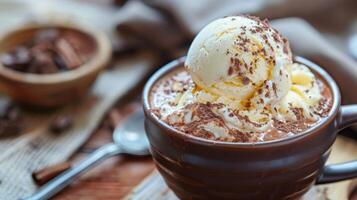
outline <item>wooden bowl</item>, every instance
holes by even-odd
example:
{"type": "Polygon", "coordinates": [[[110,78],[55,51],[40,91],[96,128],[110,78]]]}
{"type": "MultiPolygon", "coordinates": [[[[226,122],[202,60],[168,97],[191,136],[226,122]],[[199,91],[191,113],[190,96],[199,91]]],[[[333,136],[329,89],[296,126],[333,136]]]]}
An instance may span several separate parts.
{"type": "Polygon", "coordinates": [[[112,51],[110,42],[107,36],[102,32],[79,24],[75,24],[60,22],[53,22],[50,24],[30,24],[24,25],[13,30],[0,37],[0,54],[5,53],[15,46],[29,40],[33,37],[36,31],[49,28],[58,28],[76,31],[88,36],[93,39],[95,48],[93,55],[87,62],[75,69],[51,74],[35,74],[16,71],[9,68],[0,63],[0,91],[8,95],[14,101],[31,106],[42,107],[56,107],[78,99],[86,95],[90,87],[98,75],[106,66],[110,60],[112,51]]]}

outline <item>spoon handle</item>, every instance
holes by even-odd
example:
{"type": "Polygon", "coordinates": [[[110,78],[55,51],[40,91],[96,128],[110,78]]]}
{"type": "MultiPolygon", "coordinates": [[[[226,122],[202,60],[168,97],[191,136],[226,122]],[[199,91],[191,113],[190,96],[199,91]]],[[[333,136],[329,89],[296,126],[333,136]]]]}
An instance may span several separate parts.
{"type": "Polygon", "coordinates": [[[56,177],[40,188],[33,196],[23,199],[24,200],[47,200],[55,194],[63,189],[82,173],[88,170],[97,164],[105,159],[118,154],[122,152],[119,146],[114,144],[107,144],[94,152],[87,158],[82,161],[78,164],[70,169],[67,170],[56,177]]]}

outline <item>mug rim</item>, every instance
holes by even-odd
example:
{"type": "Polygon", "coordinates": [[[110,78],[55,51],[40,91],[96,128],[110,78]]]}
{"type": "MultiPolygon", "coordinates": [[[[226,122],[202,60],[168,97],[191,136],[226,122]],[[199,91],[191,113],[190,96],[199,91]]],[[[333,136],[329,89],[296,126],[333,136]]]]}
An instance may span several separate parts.
{"type": "Polygon", "coordinates": [[[150,92],[155,83],[159,80],[165,75],[169,72],[180,66],[184,63],[186,56],[182,57],[174,60],[166,64],[153,74],[146,83],[144,87],[142,98],[143,98],[143,105],[145,116],[155,123],[158,127],[165,129],[165,134],[171,134],[175,137],[179,137],[187,142],[191,142],[196,144],[209,146],[236,147],[244,147],[248,148],[253,147],[257,147],[276,146],[289,144],[307,137],[311,137],[314,133],[318,133],[325,125],[330,123],[335,118],[338,113],[341,102],[341,97],[339,89],[336,83],[332,77],[321,67],[313,62],[303,57],[299,56],[294,56],[293,58],[294,62],[300,63],[305,65],[321,78],[331,91],[332,95],[333,103],[327,117],[319,121],[317,124],[298,134],[284,138],[281,138],[276,140],[257,142],[251,142],[247,143],[239,142],[235,142],[219,141],[207,139],[191,135],[178,130],[169,125],[158,117],[154,113],[150,111],[150,92]]]}

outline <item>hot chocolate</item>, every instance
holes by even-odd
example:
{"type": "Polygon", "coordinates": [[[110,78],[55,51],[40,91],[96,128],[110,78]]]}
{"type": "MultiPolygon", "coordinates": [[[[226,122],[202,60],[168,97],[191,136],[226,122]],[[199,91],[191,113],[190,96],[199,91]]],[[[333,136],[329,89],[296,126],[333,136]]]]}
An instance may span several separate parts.
{"type": "Polygon", "coordinates": [[[299,63],[294,63],[288,42],[279,32],[269,26],[267,22],[251,16],[236,16],[219,19],[206,26],[195,38],[189,50],[185,64],[185,68],[178,69],[167,75],[156,83],[152,90],[150,99],[152,111],[162,120],[176,129],[188,134],[208,139],[233,142],[261,142],[280,139],[304,132],[322,119],[327,116],[331,107],[332,97],[330,90],[307,66],[299,63]]]}
{"type": "Polygon", "coordinates": [[[321,80],[317,79],[316,83],[320,89],[322,97],[313,109],[313,114],[318,120],[312,120],[304,116],[302,108],[296,107],[291,108],[296,118],[295,120],[282,121],[277,118],[273,118],[266,131],[246,132],[240,131],[230,120],[240,121],[247,124],[261,128],[261,125],[250,121],[248,116],[240,114],[239,110],[230,110],[224,111],[226,106],[222,103],[205,103],[193,101],[185,105],[181,105],[184,97],[188,92],[193,90],[194,94],[199,94],[200,91],[192,80],[188,72],[183,67],[172,72],[164,77],[156,83],[151,92],[150,99],[152,110],[159,118],[175,128],[187,134],[208,139],[235,142],[256,142],[269,141],[287,137],[303,132],[317,123],[322,119],[327,116],[331,106],[332,100],[331,91],[321,80]],[[223,115],[227,112],[228,118],[223,115]]]}

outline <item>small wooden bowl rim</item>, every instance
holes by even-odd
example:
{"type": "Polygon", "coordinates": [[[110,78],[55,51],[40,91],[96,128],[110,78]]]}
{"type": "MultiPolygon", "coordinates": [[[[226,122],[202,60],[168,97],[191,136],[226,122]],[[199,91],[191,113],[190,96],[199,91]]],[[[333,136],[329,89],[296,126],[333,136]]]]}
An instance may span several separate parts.
{"type": "Polygon", "coordinates": [[[109,61],[111,57],[111,51],[112,51],[110,42],[107,36],[102,31],[94,29],[88,26],[82,25],[84,24],[57,21],[53,21],[49,23],[35,23],[22,25],[13,29],[13,30],[6,32],[4,35],[0,36],[0,45],[14,34],[18,34],[23,31],[26,31],[31,29],[52,28],[64,28],[72,30],[81,32],[88,35],[89,37],[93,39],[96,44],[96,49],[95,53],[91,59],[81,66],[76,69],[70,70],[63,72],[56,73],[50,74],[36,74],[21,72],[7,68],[0,61],[0,76],[13,81],[31,84],[55,84],[72,81],[89,74],[99,71],[106,66],[109,61]]]}

